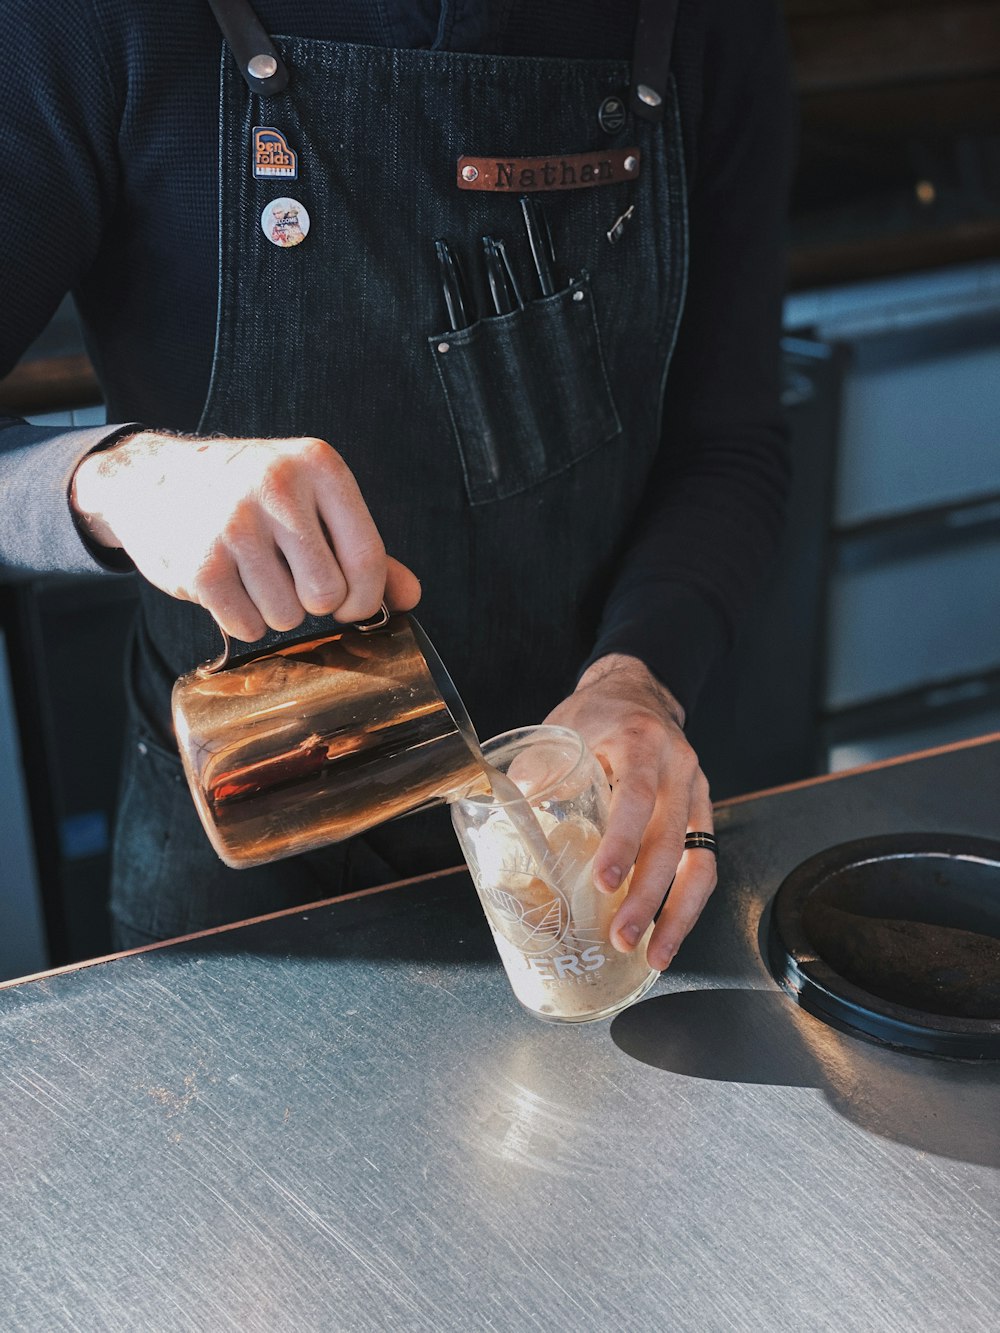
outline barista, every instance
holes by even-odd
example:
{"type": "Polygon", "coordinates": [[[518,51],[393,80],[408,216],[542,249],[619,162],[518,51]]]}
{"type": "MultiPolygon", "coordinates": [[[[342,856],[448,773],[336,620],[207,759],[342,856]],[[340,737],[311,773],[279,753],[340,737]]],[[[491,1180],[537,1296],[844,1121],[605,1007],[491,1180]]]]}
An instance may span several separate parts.
{"type": "Polygon", "coordinates": [[[0,90],[17,227],[5,229],[7,306],[0,370],[11,366],[68,289],[76,296],[114,426],[72,432],[11,422],[0,434],[4,498],[0,560],[31,569],[139,571],[141,600],[130,674],[133,721],[116,843],[112,909],[121,946],[198,929],[457,859],[454,843],[412,820],[297,861],[231,873],[217,861],[195,818],[168,731],[171,681],[218,650],[218,625],[242,640],[295,629],[305,614],[351,620],[416,604],[482,735],[543,718],[578,728],[613,776],[613,809],[596,874],[610,890],[635,862],[633,887],[614,924],[618,944],[630,948],[674,884],[648,952],[653,966],[666,967],[715,884],[714,857],[684,835],[712,830],[708,785],[682,730],[706,671],[730,639],[775,548],[786,482],[776,374],[789,111],[780,29],[771,0],[620,4],[406,6],[281,0],[216,4],[226,44],[208,4],[73,0],[56,14],[17,0],[0,90]],[[554,243],[549,295],[526,235],[519,194],[533,186],[554,243]],[[470,307],[465,327],[444,300],[435,240],[444,237],[464,268],[470,307]],[[501,239],[514,306],[501,310],[483,267],[483,237],[501,239]]]}

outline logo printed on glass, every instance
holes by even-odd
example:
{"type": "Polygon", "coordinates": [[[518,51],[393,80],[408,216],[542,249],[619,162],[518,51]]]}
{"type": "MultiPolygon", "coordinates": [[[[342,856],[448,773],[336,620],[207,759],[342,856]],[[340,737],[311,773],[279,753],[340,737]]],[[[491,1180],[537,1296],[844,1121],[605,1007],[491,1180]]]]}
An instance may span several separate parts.
{"type": "MultiPolygon", "coordinates": [[[[572,909],[566,878],[578,875],[569,842],[559,852],[546,858],[542,868],[545,879],[540,878],[535,863],[520,850],[502,858],[500,883],[482,884],[481,895],[490,908],[493,926],[525,956],[529,967],[536,967],[543,979],[550,978],[553,965],[558,977],[579,976],[600,969],[606,958],[595,945],[601,942],[601,931],[594,928],[597,923],[586,910],[572,909]]],[[[502,836],[505,842],[516,841],[517,835],[506,821],[497,821],[493,834],[502,836]]],[[[583,872],[590,881],[589,861],[583,872]]]]}
{"type": "Polygon", "coordinates": [[[293,179],[297,177],[297,154],[288,144],[283,134],[274,127],[258,126],[253,129],[253,175],[257,178],[278,178],[293,179]]]}

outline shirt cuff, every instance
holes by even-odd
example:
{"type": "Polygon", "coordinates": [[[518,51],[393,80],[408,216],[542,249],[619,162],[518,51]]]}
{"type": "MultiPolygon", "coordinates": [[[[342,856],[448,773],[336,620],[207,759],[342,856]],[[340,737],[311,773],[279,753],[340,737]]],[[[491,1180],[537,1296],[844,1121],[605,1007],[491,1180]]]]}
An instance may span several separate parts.
{"type": "Polygon", "coordinates": [[[145,428],[136,423],[65,430],[59,427],[18,426],[16,443],[5,438],[0,460],[4,494],[4,515],[0,517],[0,564],[40,573],[73,573],[132,572],[134,565],[124,552],[103,548],[89,538],[70,506],[70,490],[75,469],[87,454],[108,448],[122,438],[145,428]]]}

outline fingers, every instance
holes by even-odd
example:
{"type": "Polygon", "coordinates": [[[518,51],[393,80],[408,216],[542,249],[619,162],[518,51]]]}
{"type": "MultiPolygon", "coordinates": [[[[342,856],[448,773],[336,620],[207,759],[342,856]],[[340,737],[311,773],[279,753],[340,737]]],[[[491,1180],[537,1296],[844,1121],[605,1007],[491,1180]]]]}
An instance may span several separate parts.
{"type": "Polygon", "coordinates": [[[594,862],[594,876],[598,886],[610,893],[619,888],[628,870],[636,861],[646,829],[653,815],[658,795],[656,773],[645,765],[625,771],[617,777],[613,788],[606,830],[594,862]]]}
{"type": "Polygon", "coordinates": [[[240,568],[245,587],[269,626],[280,631],[296,627],[306,615],[334,615],[342,622],[362,620],[376,614],[384,599],[393,610],[409,610],[420,598],[420,584],[404,565],[387,557],[382,540],[349,467],[327,443],[317,440],[303,442],[305,467],[295,467],[273,481],[270,489],[274,550],[260,548],[252,556],[241,555],[240,568]]]}
{"type": "Polygon", "coordinates": [[[223,631],[231,637],[247,642],[254,642],[266,632],[267,626],[257,606],[244,587],[236,561],[224,550],[205,563],[194,580],[190,592],[183,594],[186,599],[195,601],[209,611],[223,631]]]}
{"type": "MultiPolygon", "coordinates": [[[[303,515],[295,529],[283,532],[279,539],[281,552],[288,567],[299,609],[299,617],[295,624],[300,623],[304,613],[319,616],[337,613],[348,597],[348,583],[317,513],[313,511],[303,515]]],[[[273,628],[280,628],[269,620],[273,628]]]]}
{"type": "Polygon", "coordinates": [[[352,473],[331,448],[325,464],[325,474],[316,490],[319,517],[325,527],[332,550],[346,584],[346,595],[333,612],[340,621],[363,620],[376,614],[384,598],[388,571],[388,560],[382,540],[352,473]]]}
{"type": "Polygon", "coordinates": [[[345,622],[374,616],[385,596],[399,609],[408,609],[419,599],[419,584],[404,566],[389,562],[378,531],[348,465],[332,446],[318,438],[198,440],[141,432],[74,476],[73,504],[98,541],[121,546],[150,581],[171,595],[206,606],[229,634],[252,642],[267,626],[284,631],[299,625],[306,614],[334,614],[345,622]]]}
{"type": "MultiPolygon", "coordinates": [[[[689,828],[710,832],[713,826],[708,783],[699,768],[691,776],[686,758],[675,755],[673,764],[664,773],[653,810],[639,836],[641,841],[627,895],[611,924],[611,941],[620,951],[631,951],[645,933],[669,891],[666,902],[646,949],[649,965],[661,971],[669,965],[683,940],[694,925],[717,882],[715,855],[705,849],[684,849],[685,834],[689,828]]],[[[618,824],[632,838],[648,807],[648,791],[633,805],[628,790],[619,797],[618,824]]]]}
{"type": "Polygon", "coordinates": [[[625,873],[633,866],[632,879],[611,923],[611,941],[618,950],[631,951],[648,930],[669,890],[668,902],[650,936],[647,956],[652,967],[665,968],[697,918],[716,883],[714,855],[702,850],[684,850],[686,830],[710,831],[713,826],[709,785],[683,732],[684,712],[680,704],[638,659],[610,654],[587,669],[574,692],[548,715],[546,722],[572,727],[580,732],[614,784],[605,834],[594,860],[594,880],[600,888],[614,893],[620,886],[625,873]]]}
{"type": "MultiPolygon", "coordinates": [[[[717,863],[715,853],[706,848],[683,849],[674,880],[647,949],[647,957],[651,967],[663,970],[669,965],[683,941],[696,923],[717,882],[717,863]]],[[[712,832],[714,825],[708,783],[699,771],[693,787],[685,831],[712,832]]]]}
{"type": "Polygon", "coordinates": [[[717,882],[716,858],[713,852],[703,849],[693,849],[684,852],[675,880],[647,948],[647,958],[651,967],[661,971],[669,966],[681,944],[696,923],[717,882]]]}
{"type": "Polygon", "coordinates": [[[594,862],[594,877],[598,886],[609,892],[616,891],[638,856],[645,832],[660,799],[663,740],[661,728],[656,724],[634,722],[620,738],[594,749],[606,773],[611,769],[613,788],[606,830],[594,862]]]}
{"type": "Polygon", "coordinates": [[[668,888],[674,880],[681,859],[690,803],[690,779],[681,771],[667,775],[665,788],[660,791],[654,812],[641,835],[641,848],[637,857],[629,891],[611,925],[612,940],[616,947],[632,948],[645,932],[661,905],[668,888]]]}

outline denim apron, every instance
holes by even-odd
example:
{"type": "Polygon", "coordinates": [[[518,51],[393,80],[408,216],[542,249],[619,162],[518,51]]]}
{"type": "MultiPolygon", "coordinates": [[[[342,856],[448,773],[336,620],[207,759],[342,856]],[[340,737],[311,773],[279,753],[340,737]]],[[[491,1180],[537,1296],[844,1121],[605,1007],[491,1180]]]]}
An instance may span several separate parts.
{"type": "MultiPolygon", "coordinates": [[[[417,572],[424,590],[417,614],[448,667],[481,737],[540,719],[568,692],[593,643],[601,605],[659,445],[663,386],[680,315],[686,272],[686,210],[680,127],[672,79],[657,124],[626,113],[619,128],[598,120],[608,98],[628,99],[629,62],[491,56],[437,50],[381,48],[276,36],[273,42],[290,74],[286,89],[267,98],[253,91],[224,45],[220,73],[219,310],[213,369],[198,434],[234,436],[316,436],[329,440],[351,467],[389,551],[417,572]],[[566,155],[636,147],[641,164],[636,179],[538,192],[555,245],[555,293],[541,297],[519,203],[518,174],[506,190],[459,189],[455,164],[465,155],[500,159],[545,158],[555,174],[566,155]],[[478,317],[462,330],[449,327],[434,242],[445,237],[464,265],[478,317]],[[525,304],[511,313],[493,314],[481,265],[483,236],[502,239],[525,304]],[[276,130],[295,157],[295,177],[258,177],[253,170],[254,133],[261,125],[276,130]],[[292,245],[273,244],[274,200],[293,198],[304,237],[292,245]]],[[[232,873],[216,860],[195,817],[175,758],[148,729],[132,739],[127,756],[112,897],[120,944],[197,929],[459,860],[445,813],[397,821],[365,839],[291,862],[232,873]]],[[[138,642],[167,689],[172,678],[216,653],[220,638],[207,612],[144,587],[138,642]]]]}

